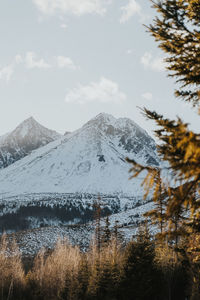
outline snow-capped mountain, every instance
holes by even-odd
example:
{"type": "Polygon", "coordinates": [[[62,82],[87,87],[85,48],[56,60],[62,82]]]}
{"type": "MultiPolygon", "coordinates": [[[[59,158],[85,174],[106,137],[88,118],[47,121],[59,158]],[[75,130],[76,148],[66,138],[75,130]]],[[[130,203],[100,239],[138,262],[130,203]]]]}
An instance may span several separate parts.
{"type": "Polygon", "coordinates": [[[15,130],[1,137],[0,138],[0,169],[6,167],[29,154],[34,150],[39,148],[61,137],[61,135],[54,131],[48,129],[41,125],[32,117],[30,117],[19,125],[15,130]]]}
{"type": "MultiPolygon", "coordinates": [[[[38,193],[79,193],[131,195],[141,197],[142,193],[141,186],[141,178],[137,178],[133,180],[128,180],[130,166],[125,159],[127,156],[134,159],[140,163],[158,165],[159,161],[156,152],[156,146],[154,141],[146,132],[130,119],[124,118],[117,119],[110,115],[102,113],[91,120],[78,130],[63,137],[33,152],[24,158],[0,172],[0,194],[5,194],[38,193]]],[[[21,135],[26,137],[28,130],[19,130],[21,135]]]]}
{"type": "Polygon", "coordinates": [[[83,128],[91,128],[89,127],[97,128],[103,132],[105,136],[107,136],[115,146],[115,147],[120,149],[119,151],[123,153],[126,157],[130,154],[136,157],[137,157],[138,162],[155,165],[159,165],[159,161],[157,157],[155,141],[147,134],[147,132],[130,119],[126,118],[122,118],[116,119],[112,115],[101,113],[84,125],[83,128]]]}

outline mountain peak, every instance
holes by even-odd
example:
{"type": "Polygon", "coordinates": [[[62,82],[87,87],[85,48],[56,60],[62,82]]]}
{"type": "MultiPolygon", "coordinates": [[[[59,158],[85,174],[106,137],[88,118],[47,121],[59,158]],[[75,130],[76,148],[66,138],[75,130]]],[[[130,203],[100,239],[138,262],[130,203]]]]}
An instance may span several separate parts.
{"type": "Polygon", "coordinates": [[[104,112],[102,112],[100,113],[93,118],[95,119],[102,118],[107,119],[111,119],[109,118],[114,119],[116,118],[112,115],[104,112]]]}
{"type": "Polygon", "coordinates": [[[30,116],[30,117],[21,122],[17,127],[19,127],[26,124],[31,125],[31,126],[34,125],[43,127],[43,125],[42,125],[38,122],[37,122],[33,116],[30,116]]]}
{"type": "Polygon", "coordinates": [[[83,127],[93,126],[101,128],[102,126],[107,125],[112,125],[110,124],[114,125],[117,119],[111,115],[106,113],[100,113],[86,123],[83,127]]]}
{"type": "Polygon", "coordinates": [[[31,116],[18,125],[14,131],[13,132],[14,135],[17,135],[23,138],[28,135],[29,135],[31,131],[37,131],[44,126],[41,125],[31,116]]]}
{"type": "Polygon", "coordinates": [[[98,128],[102,130],[107,133],[114,134],[118,134],[116,133],[120,131],[121,135],[122,131],[126,131],[130,134],[133,131],[141,134],[142,135],[148,136],[147,132],[143,129],[136,123],[132,120],[128,118],[116,118],[110,114],[106,113],[100,113],[85,124],[83,127],[87,127],[90,126],[98,128]]]}
{"type": "Polygon", "coordinates": [[[100,113],[94,117],[91,121],[93,120],[97,120],[109,122],[112,121],[116,121],[116,119],[113,115],[106,113],[102,112],[100,113]]]}
{"type": "MultiPolygon", "coordinates": [[[[91,120],[81,128],[70,134],[69,138],[64,138],[41,149],[36,150],[26,158],[6,170],[0,172],[0,182],[3,183],[0,187],[0,194],[4,192],[9,193],[43,193],[47,192],[54,193],[63,193],[122,194],[128,194],[132,195],[137,193],[141,196],[140,180],[135,180],[135,189],[133,183],[128,181],[128,171],[130,167],[125,160],[127,156],[141,164],[159,166],[159,161],[157,155],[155,142],[144,132],[139,130],[137,126],[128,119],[117,119],[110,115],[102,113],[91,120]]],[[[31,135],[30,142],[34,141],[31,135]]]]}
{"type": "Polygon", "coordinates": [[[30,123],[34,122],[39,123],[33,118],[35,117],[31,116],[30,117],[26,119],[21,123],[25,122],[30,123]]]}
{"type": "Polygon", "coordinates": [[[48,129],[39,123],[31,116],[18,125],[15,129],[0,140],[0,169],[6,167],[16,161],[22,158],[27,155],[32,151],[49,143],[59,138],[61,135],[55,131],[48,129]]]}

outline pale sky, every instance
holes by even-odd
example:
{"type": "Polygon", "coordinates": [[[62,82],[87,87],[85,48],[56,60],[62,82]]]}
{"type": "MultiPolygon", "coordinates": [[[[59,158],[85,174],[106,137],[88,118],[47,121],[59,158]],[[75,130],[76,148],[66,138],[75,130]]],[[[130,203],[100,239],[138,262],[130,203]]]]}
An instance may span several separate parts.
{"type": "Polygon", "coordinates": [[[150,8],[150,1],[146,0],[7,0],[0,0],[0,106],[1,110],[0,125],[0,135],[12,130],[25,119],[32,116],[43,125],[61,133],[74,130],[78,128],[91,118],[101,112],[109,113],[117,117],[128,117],[132,119],[152,135],[153,124],[145,120],[138,108],[145,106],[164,114],[168,117],[173,118],[177,115],[190,123],[193,129],[199,130],[199,116],[192,108],[174,97],[174,80],[168,78],[163,63],[163,53],[157,47],[153,39],[146,31],[143,24],[149,24],[155,14],[154,10],[150,8]]]}

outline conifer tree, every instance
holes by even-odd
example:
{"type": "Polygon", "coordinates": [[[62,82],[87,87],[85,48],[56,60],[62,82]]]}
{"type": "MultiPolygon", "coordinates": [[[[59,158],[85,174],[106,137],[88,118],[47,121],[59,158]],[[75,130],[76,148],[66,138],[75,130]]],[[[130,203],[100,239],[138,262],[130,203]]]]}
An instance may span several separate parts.
{"type": "Polygon", "coordinates": [[[106,218],[106,222],[102,237],[102,241],[106,246],[111,240],[111,236],[110,223],[108,215],[106,218]]]}
{"type": "Polygon", "coordinates": [[[180,253],[175,251],[165,243],[166,244],[161,244],[156,246],[155,250],[155,263],[159,272],[161,280],[162,290],[160,293],[161,299],[171,300],[176,299],[176,300],[181,299],[186,299],[188,284],[188,278],[185,265],[184,266],[183,259],[180,253]]]}
{"type": "Polygon", "coordinates": [[[102,198],[98,197],[98,202],[97,200],[94,204],[95,214],[95,240],[98,251],[100,251],[101,245],[101,201],[100,203],[101,199],[102,198]]]}
{"type": "Polygon", "coordinates": [[[200,39],[200,30],[199,32],[200,21],[199,17],[200,13],[200,2],[197,0],[158,0],[152,1],[153,5],[153,8],[157,10],[158,16],[154,19],[154,23],[148,27],[148,28],[152,35],[159,44],[159,46],[167,55],[167,68],[170,72],[170,76],[176,78],[176,82],[179,83],[179,88],[175,91],[175,95],[186,101],[192,102],[194,106],[200,106],[200,93],[199,89],[200,81],[199,71],[200,59],[200,49],[199,45],[200,39]]]}
{"type": "Polygon", "coordinates": [[[192,295],[191,300],[198,300],[200,296],[200,235],[199,233],[197,234],[192,234],[188,240],[187,251],[188,258],[190,263],[190,267],[191,289],[192,290],[191,293],[192,295]]]}
{"type": "MultiPolygon", "coordinates": [[[[161,176],[164,188],[162,190],[161,195],[166,195],[166,215],[173,225],[169,223],[169,230],[174,231],[177,240],[178,232],[182,233],[186,225],[190,224],[193,231],[200,231],[200,145],[200,134],[192,131],[188,128],[188,124],[184,123],[179,117],[177,120],[171,120],[155,112],[144,108],[144,113],[148,119],[153,120],[159,128],[155,131],[156,137],[161,141],[157,147],[159,155],[163,161],[167,162],[170,180],[166,177],[165,172],[161,172],[161,176]],[[184,217],[184,210],[188,211],[188,218],[184,217]]],[[[166,54],[166,68],[169,72],[169,76],[174,77],[178,87],[175,92],[175,95],[185,101],[190,102],[195,108],[200,108],[200,0],[157,0],[153,1],[153,8],[157,10],[158,15],[154,19],[153,24],[147,27],[151,34],[159,44],[159,46],[166,54]]],[[[152,169],[138,164],[134,161],[128,161],[132,163],[133,178],[145,170],[148,174],[145,180],[147,195],[152,188],[155,194],[157,189],[156,172],[152,172],[152,169]]],[[[157,193],[154,201],[158,202],[160,192],[157,193]]]]}
{"type": "MultiPolygon", "coordinates": [[[[159,228],[160,232],[159,237],[161,237],[161,239],[164,234],[164,231],[165,223],[167,219],[166,212],[166,203],[167,193],[162,181],[160,168],[156,167],[147,167],[148,173],[148,175],[144,180],[142,184],[144,187],[146,194],[145,192],[144,198],[146,199],[147,196],[149,191],[149,187],[154,185],[154,189],[152,198],[155,204],[155,205],[154,209],[144,214],[147,218],[150,217],[152,222],[152,224],[157,224],[159,228]]],[[[139,165],[138,165],[141,169],[143,167],[139,165]]],[[[134,175],[133,177],[134,177],[138,175],[134,175]]]]}
{"type": "Polygon", "coordinates": [[[121,287],[121,299],[128,300],[134,299],[141,300],[154,300],[159,293],[159,284],[156,270],[154,266],[154,246],[150,239],[148,231],[145,229],[140,229],[136,240],[133,241],[128,244],[125,253],[124,263],[122,272],[123,276],[121,287]]]}
{"type": "Polygon", "coordinates": [[[118,229],[118,225],[119,221],[117,220],[115,221],[114,230],[114,237],[117,243],[119,235],[118,229]]]}
{"type": "Polygon", "coordinates": [[[76,298],[81,299],[87,299],[87,290],[89,281],[89,277],[90,275],[88,263],[87,258],[85,253],[83,253],[82,256],[81,260],[77,277],[78,287],[77,291],[78,297],[76,298]]]}

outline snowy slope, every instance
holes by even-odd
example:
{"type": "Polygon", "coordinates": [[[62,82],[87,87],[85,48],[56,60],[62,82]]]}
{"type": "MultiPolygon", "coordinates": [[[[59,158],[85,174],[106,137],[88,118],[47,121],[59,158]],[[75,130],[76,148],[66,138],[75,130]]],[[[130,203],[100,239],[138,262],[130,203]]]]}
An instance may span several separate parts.
{"type": "Polygon", "coordinates": [[[114,144],[115,148],[119,148],[121,153],[126,156],[131,153],[136,158],[138,162],[149,164],[158,165],[158,160],[157,156],[155,152],[156,148],[155,141],[149,136],[145,130],[140,127],[133,121],[127,118],[123,118],[115,119],[112,115],[101,113],[84,125],[83,128],[97,128],[103,132],[108,138],[110,138],[112,143],[114,144]]]}
{"type": "Polygon", "coordinates": [[[41,125],[31,117],[23,122],[13,131],[1,137],[0,138],[0,168],[4,168],[29,154],[34,150],[51,142],[61,137],[61,135],[54,131],[48,129],[41,125]]]}
{"type": "MultiPolygon", "coordinates": [[[[8,236],[9,240],[14,240],[18,243],[19,248],[23,255],[35,255],[41,248],[52,249],[56,244],[59,239],[67,239],[72,245],[76,245],[80,246],[82,250],[88,249],[94,236],[95,226],[95,221],[82,225],[60,226],[55,226],[33,229],[9,235],[8,236]]],[[[125,241],[130,241],[135,234],[136,236],[139,226],[144,220],[143,214],[152,208],[152,203],[147,203],[125,212],[114,214],[109,217],[111,231],[113,230],[117,221],[118,230],[122,235],[125,241]]],[[[154,226],[150,226],[150,233],[155,233],[158,229],[154,226]]],[[[102,228],[106,227],[105,226],[105,220],[106,219],[102,218],[100,223],[102,228]]]]}
{"type": "Polygon", "coordinates": [[[136,160],[141,163],[158,165],[155,142],[146,132],[131,120],[124,118],[118,119],[106,114],[100,114],[87,123],[80,129],[70,134],[35,151],[26,157],[5,169],[0,171],[0,195],[15,195],[25,193],[89,193],[117,194],[132,195],[140,197],[143,193],[140,186],[141,182],[140,178],[129,181],[129,175],[128,171],[131,166],[124,160],[127,156],[136,160]]]}

